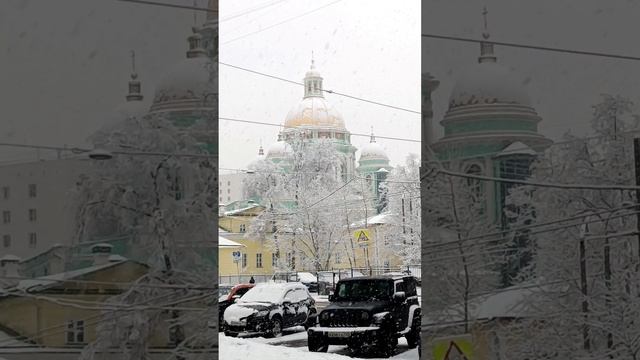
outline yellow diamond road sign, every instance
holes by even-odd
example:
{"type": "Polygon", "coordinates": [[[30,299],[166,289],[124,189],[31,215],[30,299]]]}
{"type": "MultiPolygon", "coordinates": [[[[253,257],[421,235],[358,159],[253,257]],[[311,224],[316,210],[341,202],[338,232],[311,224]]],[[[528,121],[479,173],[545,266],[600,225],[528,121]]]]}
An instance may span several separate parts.
{"type": "Polygon", "coordinates": [[[473,360],[473,344],[470,335],[463,335],[461,336],[457,336],[446,338],[437,339],[434,345],[433,354],[435,360],[473,360]]]}
{"type": "Polygon", "coordinates": [[[368,246],[368,243],[370,239],[370,235],[369,230],[363,229],[359,229],[354,232],[354,238],[359,246],[364,247],[368,246]]]}

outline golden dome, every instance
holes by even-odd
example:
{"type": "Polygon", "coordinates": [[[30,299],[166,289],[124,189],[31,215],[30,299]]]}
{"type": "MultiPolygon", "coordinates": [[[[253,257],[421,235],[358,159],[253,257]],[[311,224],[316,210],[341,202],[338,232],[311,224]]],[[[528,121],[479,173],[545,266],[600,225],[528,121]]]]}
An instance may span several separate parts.
{"type": "Polygon", "coordinates": [[[289,111],[284,124],[285,128],[296,127],[309,127],[332,128],[346,130],[344,121],[341,115],[332,107],[328,103],[323,97],[313,97],[305,97],[300,103],[289,111]]]}

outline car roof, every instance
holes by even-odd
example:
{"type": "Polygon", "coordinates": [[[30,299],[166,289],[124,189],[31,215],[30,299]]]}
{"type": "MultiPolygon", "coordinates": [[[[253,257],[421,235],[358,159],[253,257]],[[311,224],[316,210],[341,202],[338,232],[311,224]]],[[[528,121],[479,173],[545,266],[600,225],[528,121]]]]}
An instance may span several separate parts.
{"type": "Polygon", "coordinates": [[[267,287],[280,288],[284,290],[293,289],[305,289],[306,291],[307,287],[306,286],[299,282],[287,282],[285,283],[267,282],[265,283],[261,283],[255,286],[263,287],[267,287]]]}
{"type": "Polygon", "coordinates": [[[372,280],[398,280],[402,279],[407,276],[384,275],[377,275],[373,276],[366,276],[347,278],[340,279],[340,282],[347,281],[351,281],[372,280]]]}

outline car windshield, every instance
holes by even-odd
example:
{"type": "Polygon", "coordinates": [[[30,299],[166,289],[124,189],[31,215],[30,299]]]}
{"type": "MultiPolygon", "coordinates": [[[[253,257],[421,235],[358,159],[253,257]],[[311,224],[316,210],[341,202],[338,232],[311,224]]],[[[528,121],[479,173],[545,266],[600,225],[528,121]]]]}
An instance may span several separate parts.
{"type": "Polygon", "coordinates": [[[283,295],[284,291],[282,287],[268,286],[256,286],[245,293],[238,301],[239,303],[254,302],[279,303],[283,295]]]}
{"type": "Polygon", "coordinates": [[[392,292],[391,283],[386,280],[362,280],[360,281],[346,281],[339,283],[337,290],[335,293],[336,300],[341,301],[355,301],[378,300],[390,298],[392,292]]]}

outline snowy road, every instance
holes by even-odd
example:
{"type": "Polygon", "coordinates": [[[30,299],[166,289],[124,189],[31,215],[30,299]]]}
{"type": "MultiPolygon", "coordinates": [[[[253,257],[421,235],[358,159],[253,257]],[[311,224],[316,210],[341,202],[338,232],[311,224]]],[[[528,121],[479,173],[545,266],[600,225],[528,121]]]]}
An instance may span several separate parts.
{"type": "MultiPolygon", "coordinates": [[[[307,335],[303,327],[290,329],[285,332],[283,336],[273,339],[267,339],[260,337],[242,339],[227,337],[222,334],[220,336],[220,358],[227,360],[245,360],[259,355],[260,359],[268,360],[275,359],[279,360],[284,359],[294,359],[303,358],[306,360],[329,360],[352,359],[350,352],[345,346],[330,346],[328,353],[312,353],[307,350],[307,335]]],[[[418,356],[417,349],[409,349],[404,338],[401,338],[395,355],[390,359],[418,360],[418,356]]],[[[374,356],[367,357],[361,356],[370,359],[379,359],[374,356]]]]}

